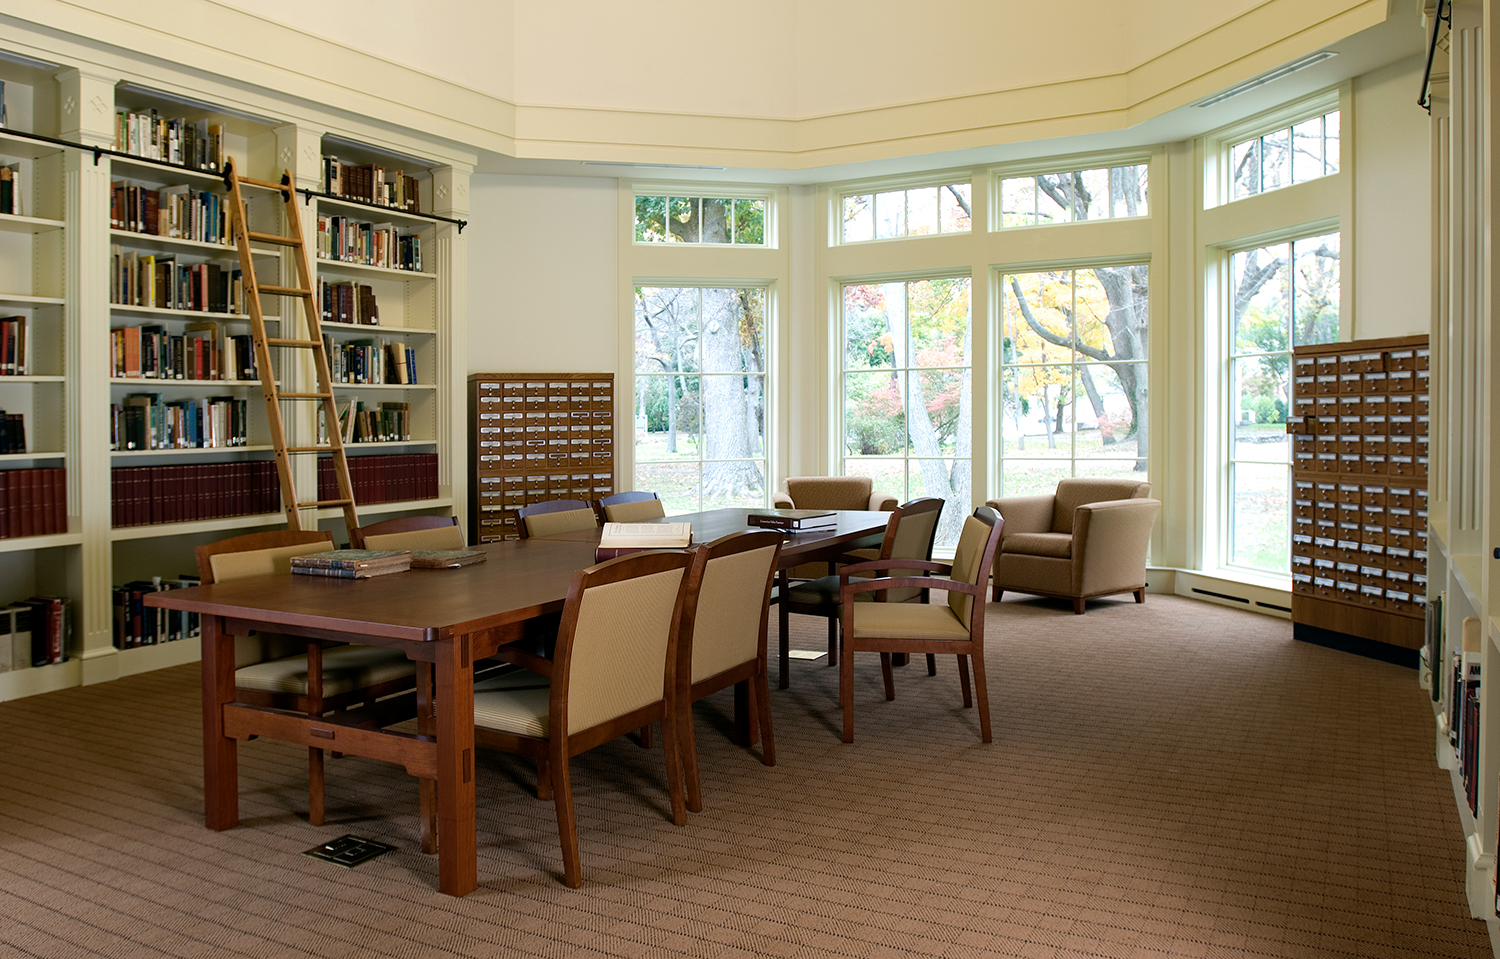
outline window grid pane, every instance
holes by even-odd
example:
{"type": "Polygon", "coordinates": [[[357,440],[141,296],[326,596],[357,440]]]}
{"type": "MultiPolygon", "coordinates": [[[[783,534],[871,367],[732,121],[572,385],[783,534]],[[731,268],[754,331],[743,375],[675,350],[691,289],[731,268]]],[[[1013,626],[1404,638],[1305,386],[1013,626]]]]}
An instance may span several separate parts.
{"type": "Polygon", "coordinates": [[[1301,183],[1339,172],[1339,140],[1340,112],[1334,110],[1228,146],[1229,181],[1224,190],[1226,200],[1237,200],[1294,184],[1301,183]]]}
{"type": "Polygon", "coordinates": [[[1143,163],[1125,166],[1074,170],[1020,177],[999,177],[1000,214],[998,229],[1143,216],[1148,215],[1147,194],[1147,165],[1143,163]]]}
{"type": "Polygon", "coordinates": [[[638,195],[635,200],[635,218],[634,241],[645,243],[673,243],[748,246],[765,246],[768,202],[764,199],[746,198],[714,198],[648,195],[638,195]]]}

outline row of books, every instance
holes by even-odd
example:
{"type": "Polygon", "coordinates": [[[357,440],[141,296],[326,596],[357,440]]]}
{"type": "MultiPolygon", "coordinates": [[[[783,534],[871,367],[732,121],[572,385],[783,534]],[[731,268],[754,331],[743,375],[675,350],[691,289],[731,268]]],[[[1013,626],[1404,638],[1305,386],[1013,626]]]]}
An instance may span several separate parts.
{"type": "Polygon", "coordinates": [[[329,260],[418,272],[422,270],[421,236],[414,234],[399,234],[394,224],[374,224],[336,215],[319,215],[317,220],[316,251],[319,258],[329,260]]]}
{"type": "Polygon", "coordinates": [[[281,510],[279,479],[274,460],[242,462],[113,468],[111,472],[112,525],[118,528],[271,513],[281,510]]]}
{"type": "Polygon", "coordinates": [[[24,215],[24,194],[21,164],[0,165],[0,214],[24,215]]]}
{"type": "Polygon", "coordinates": [[[359,339],[336,343],[326,334],[324,339],[331,377],[334,382],[361,384],[413,384],[417,382],[415,351],[402,341],[388,341],[383,338],[359,339]]]}
{"type": "Polygon", "coordinates": [[[61,597],[35,596],[0,609],[0,672],[45,666],[66,661],[70,628],[69,603],[61,597]]]}
{"type": "Polygon", "coordinates": [[[410,403],[388,401],[368,406],[362,401],[354,400],[339,414],[345,443],[393,442],[410,440],[410,403]]]}
{"type": "Polygon", "coordinates": [[[10,413],[0,410],[0,455],[9,454],[22,454],[27,452],[24,414],[18,413],[10,413]]]}
{"type": "Polygon", "coordinates": [[[213,396],[205,398],[164,401],[159,393],[126,394],[122,403],[111,405],[111,450],[150,450],[235,447],[247,445],[249,412],[247,400],[231,396],[213,396]]]}
{"type": "Polygon", "coordinates": [[[66,469],[61,467],[0,470],[0,539],[67,533],[67,506],[68,508],[66,469]]]}
{"type": "MultiPolygon", "coordinates": [[[[357,504],[363,505],[436,498],[438,494],[438,459],[436,454],[390,454],[385,455],[352,456],[347,459],[357,504]]],[[[320,457],[318,463],[318,499],[338,499],[337,485],[331,457],[320,457]]]]}
{"type": "Polygon", "coordinates": [[[122,153],[175,164],[191,169],[216,172],[223,169],[225,158],[223,126],[202,120],[194,122],[181,118],[166,118],[153,108],[142,111],[117,110],[114,137],[114,149],[122,153]]]}
{"type": "Polygon", "coordinates": [[[419,213],[420,209],[418,184],[414,177],[404,174],[402,170],[390,170],[374,164],[347,164],[332,156],[323,156],[324,191],[332,195],[419,213]]]}
{"type": "Polygon", "coordinates": [[[0,375],[31,375],[27,317],[18,315],[0,319],[0,375]]]}
{"type": "Polygon", "coordinates": [[[133,250],[127,252],[120,244],[111,244],[111,302],[120,305],[176,310],[239,314],[246,310],[242,278],[240,269],[226,269],[215,263],[178,263],[175,255],[144,254],[133,250]]]}
{"type": "Polygon", "coordinates": [[[379,325],[379,314],[376,296],[371,286],[349,282],[330,282],[321,279],[317,281],[318,302],[321,306],[321,322],[333,322],[363,325],[379,325]]]}
{"type": "Polygon", "coordinates": [[[187,574],[171,580],[155,575],[152,579],[128,582],[112,591],[113,609],[113,646],[118,649],[136,648],[201,636],[201,618],[197,613],[149,607],[144,604],[144,597],[152,593],[200,585],[201,581],[197,575],[187,574]]]}
{"type": "Polygon", "coordinates": [[[252,336],[248,334],[222,335],[217,322],[205,321],[187,325],[184,334],[171,334],[161,325],[145,325],[111,329],[111,376],[118,378],[193,380],[259,380],[259,370],[252,336]]]}
{"type": "Polygon", "coordinates": [[[1480,621],[1473,616],[1463,620],[1461,645],[1450,652],[1448,673],[1445,677],[1448,712],[1448,733],[1450,743],[1456,751],[1461,778],[1471,812],[1477,812],[1478,769],[1479,759],[1481,663],[1482,655],[1480,621]]]}
{"type": "Polygon", "coordinates": [[[225,195],[209,191],[193,190],[189,185],[178,185],[155,189],[114,181],[111,190],[111,228],[144,234],[226,245],[232,243],[229,207],[225,195]]]}

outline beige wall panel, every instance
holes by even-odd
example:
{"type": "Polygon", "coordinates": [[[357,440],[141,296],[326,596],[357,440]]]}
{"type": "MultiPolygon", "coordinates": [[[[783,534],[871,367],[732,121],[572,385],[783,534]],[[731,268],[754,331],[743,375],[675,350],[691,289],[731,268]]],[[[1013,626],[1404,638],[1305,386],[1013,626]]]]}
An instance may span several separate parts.
{"type": "Polygon", "coordinates": [[[468,241],[468,372],[616,371],[618,351],[618,242],[617,187],[615,179],[532,177],[477,175],[471,179],[470,226],[464,231],[468,241]]]}

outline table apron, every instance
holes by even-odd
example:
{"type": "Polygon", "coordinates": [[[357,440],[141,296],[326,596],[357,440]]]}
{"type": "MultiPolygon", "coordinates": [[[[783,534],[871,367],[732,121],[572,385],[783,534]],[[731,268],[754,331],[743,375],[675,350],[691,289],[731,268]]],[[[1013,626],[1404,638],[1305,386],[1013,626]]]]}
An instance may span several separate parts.
{"type": "Polygon", "coordinates": [[[409,774],[417,778],[436,779],[438,771],[437,746],[433,740],[413,734],[348,726],[280,711],[231,702],[222,706],[224,736],[242,741],[259,735],[302,745],[346,753],[403,765],[409,774]]]}
{"type": "Polygon", "coordinates": [[[383,647],[402,650],[413,661],[434,662],[436,657],[433,647],[434,643],[353,633],[342,631],[227,617],[222,619],[221,633],[236,636],[244,636],[255,631],[271,632],[281,635],[351,644],[383,647]]]}

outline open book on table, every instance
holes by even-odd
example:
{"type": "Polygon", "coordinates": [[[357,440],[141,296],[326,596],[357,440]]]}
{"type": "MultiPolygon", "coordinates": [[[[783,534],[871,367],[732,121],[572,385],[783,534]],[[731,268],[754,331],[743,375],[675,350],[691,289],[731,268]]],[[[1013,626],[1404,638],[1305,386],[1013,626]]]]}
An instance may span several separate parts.
{"type": "Polygon", "coordinates": [[[692,528],[690,523],[605,523],[601,534],[599,549],[662,549],[683,548],[692,544],[692,528]]]}

